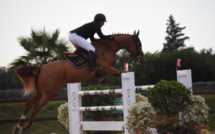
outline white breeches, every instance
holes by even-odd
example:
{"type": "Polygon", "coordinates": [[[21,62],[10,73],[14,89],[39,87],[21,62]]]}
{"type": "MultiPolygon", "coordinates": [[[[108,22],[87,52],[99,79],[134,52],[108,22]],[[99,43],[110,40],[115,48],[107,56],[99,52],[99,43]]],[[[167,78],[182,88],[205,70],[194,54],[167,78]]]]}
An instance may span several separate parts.
{"type": "Polygon", "coordinates": [[[75,33],[70,33],[69,35],[69,39],[72,44],[73,44],[76,49],[79,47],[80,47],[88,51],[90,51],[90,50],[94,52],[95,52],[95,50],[94,46],[93,46],[84,38],[80,36],[75,33]]]}

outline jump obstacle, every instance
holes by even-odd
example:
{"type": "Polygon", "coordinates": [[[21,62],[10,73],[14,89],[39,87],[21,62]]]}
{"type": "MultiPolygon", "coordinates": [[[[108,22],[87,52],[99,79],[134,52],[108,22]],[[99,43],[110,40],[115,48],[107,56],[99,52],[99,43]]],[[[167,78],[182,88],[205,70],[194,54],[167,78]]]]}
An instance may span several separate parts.
{"type": "MultiPolygon", "coordinates": [[[[149,90],[154,87],[154,85],[138,86],[135,87],[134,72],[130,72],[126,73],[122,73],[121,78],[122,85],[122,89],[109,89],[105,90],[87,91],[81,91],[81,83],[69,83],[67,84],[68,94],[68,98],[69,120],[69,134],[83,134],[83,131],[124,131],[124,134],[129,134],[129,133],[126,127],[128,112],[128,108],[131,104],[135,102],[135,91],[142,90],[148,91],[149,90]],[[122,94],[123,104],[124,105],[110,106],[100,106],[86,107],[82,107],[82,96],[89,95],[103,95],[106,94],[122,94]],[[118,110],[123,111],[123,121],[83,121],[83,119],[82,112],[87,111],[112,111],[114,110],[118,110]]],[[[178,70],[177,73],[177,81],[183,84],[189,89],[192,91],[192,85],[191,70],[178,70]]]]}

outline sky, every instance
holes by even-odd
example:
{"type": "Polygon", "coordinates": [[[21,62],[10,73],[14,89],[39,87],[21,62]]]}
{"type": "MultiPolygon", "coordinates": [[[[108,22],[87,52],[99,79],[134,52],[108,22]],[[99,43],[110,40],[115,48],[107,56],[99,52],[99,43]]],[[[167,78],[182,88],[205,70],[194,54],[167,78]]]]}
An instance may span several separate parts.
{"type": "MultiPolygon", "coordinates": [[[[212,48],[215,52],[215,0],[0,0],[0,67],[9,67],[9,64],[21,56],[26,55],[26,51],[22,48],[18,42],[18,37],[30,37],[31,30],[41,31],[44,27],[47,32],[51,33],[58,29],[60,30],[60,37],[68,41],[68,31],[78,27],[86,23],[93,21],[95,14],[102,13],[106,15],[107,21],[102,28],[102,32],[106,35],[116,33],[124,33],[133,34],[134,30],[140,30],[140,38],[142,45],[143,52],[152,52],[161,51],[165,42],[166,32],[166,24],[170,15],[173,15],[176,23],[180,23],[180,27],[186,26],[186,30],[181,31],[187,36],[191,38],[185,42],[187,47],[194,47],[198,52],[204,48],[207,49],[212,48]]],[[[72,47],[70,43],[67,44],[72,47]]]]}

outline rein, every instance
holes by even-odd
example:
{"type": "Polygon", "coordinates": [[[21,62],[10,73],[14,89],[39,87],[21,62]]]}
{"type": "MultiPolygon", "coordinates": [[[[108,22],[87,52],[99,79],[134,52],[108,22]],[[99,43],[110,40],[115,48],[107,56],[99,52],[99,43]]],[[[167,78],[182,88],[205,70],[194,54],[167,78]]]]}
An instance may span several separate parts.
{"type": "MultiPolygon", "coordinates": [[[[143,55],[143,52],[140,52],[139,48],[138,50],[138,43],[137,45],[138,38],[134,36],[133,37],[134,43],[131,44],[125,47],[126,48],[128,48],[134,44],[135,44],[137,50],[138,56],[137,54],[136,58],[129,53],[125,50],[124,49],[122,50],[130,56],[128,57],[131,57],[137,59],[141,56],[142,53],[143,55]]],[[[122,48],[123,48],[121,44],[116,40],[113,40],[122,48]]],[[[109,47],[113,50],[110,46],[109,47]]],[[[139,46],[141,46],[140,44],[139,46]]]]}
{"type": "MultiPolygon", "coordinates": [[[[141,59],[141,54],[142,56],[143,52],[140,52],[139,47],[140,46],[142,46],[136,42],[138,42],[138,36],[133,35],[132,37],[134,38],[132,38],[134,42],[130,44],[124,48],[122,44],[121,46],[121,42],[120,44],[115,38],[114,40],[117,45],[120,46],[120,47],[124,53],[127,53],[129,57],[134,58],[137,60],[141,59]],[[135,45],[136,47],[137,52],[137,56],[135,57],[133,56],[124,49],[131,47],[132,46],[135,45]]],[[[110,42],[106,44],[107,43],[101,42],[104,44],[108,47],[110,48],[114,55],[115,58],[116,49],[115,51],[110,45],[110,42]]]]}
{"type": "MultiPolygon", "coordinates": [[[[128,54],[130,58],[131,56],[133,59],[133,56],[124,49],[122,49],[123,52],[128,54]]],[[[116,40],[114,38],[114,40],[116,43],[117,44],[122,48],[123,48],[121,44],[116,40]]],[[[131,45],[132,45],[132,44],[131,43],[131,45]]],[[[130,45],[129,44],[129,46],[130,46],[130,45]]],[[[127,45],[127,47],[128,47],[128,46],[127,45]]]]}

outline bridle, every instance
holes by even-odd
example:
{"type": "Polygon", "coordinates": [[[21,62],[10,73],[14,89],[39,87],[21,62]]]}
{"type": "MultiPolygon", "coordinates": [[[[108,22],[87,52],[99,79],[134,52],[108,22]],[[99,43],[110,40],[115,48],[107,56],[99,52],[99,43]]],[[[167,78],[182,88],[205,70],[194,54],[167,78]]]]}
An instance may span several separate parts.
{"type": "Polygon", "coordinates": [[[132,38],[133,36],[134,43],[135,43],[138,55],[136,57],[137,61],[140,61],[141,59],[141,55],[145,54],[144,53],[140,51],[139,47],[140,48],[143,46],[140,44],[138,44],[139,39],[137,35],[133,35],[132,38]]]}
{"type": "MultiPolygon", "coordinates": [[[[132,36],[134,43],[132,43],[124,48],[123,50],[123,51],[129,55],[129,57],[135,58],[137,61],[141,61],[141,57],[144,53],[140,51],[139,47],[140,48],[141,48],[141,44],[138,44],[139,39],[137,35],[132,35],[132,36]],[[125,50],[124,49],[128,49],[130,47],[134,45],[135,44],[137,52],[137,56],[135,57],[129,53],[125,50]]],[[[122,48],[123,48],[121,44],[115,39],[113,40],[122,48]]],[[[115,51],[110,47],[113,52],[115,51]]]]}

